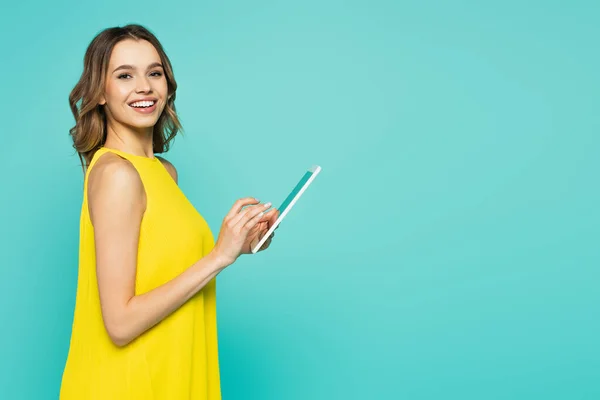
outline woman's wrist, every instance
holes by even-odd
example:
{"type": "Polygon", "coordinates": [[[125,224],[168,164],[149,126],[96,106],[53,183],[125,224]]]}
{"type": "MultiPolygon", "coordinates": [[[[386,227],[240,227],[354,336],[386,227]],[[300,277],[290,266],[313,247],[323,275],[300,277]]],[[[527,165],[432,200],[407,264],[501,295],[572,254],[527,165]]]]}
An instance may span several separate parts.
{"type": "Polygon", "coordinates": [[[220,253],[214,249],[209,252],[206,257],[208,257],[213,265],[217,272],[219,272],[223,270],[234,262],[236,260],[231,260],[220,253]]]}

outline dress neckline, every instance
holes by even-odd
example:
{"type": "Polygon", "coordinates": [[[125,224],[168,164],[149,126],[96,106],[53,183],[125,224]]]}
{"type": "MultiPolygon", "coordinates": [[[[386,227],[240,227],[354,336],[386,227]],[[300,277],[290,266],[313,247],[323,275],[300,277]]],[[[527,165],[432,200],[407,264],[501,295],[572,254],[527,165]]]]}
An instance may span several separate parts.
{"type": "Polygon", "coordinates": [[[147,162],[155,162],[160,160],[155,156],[152,158],[146,156],[142,156],[133,154],[119,150],[102,146],[100,149],[104,149],[106,151],[113,152],[119,155],[122,155],[126,157],[131,157],[135,159],[143,160],[147,162]]]}

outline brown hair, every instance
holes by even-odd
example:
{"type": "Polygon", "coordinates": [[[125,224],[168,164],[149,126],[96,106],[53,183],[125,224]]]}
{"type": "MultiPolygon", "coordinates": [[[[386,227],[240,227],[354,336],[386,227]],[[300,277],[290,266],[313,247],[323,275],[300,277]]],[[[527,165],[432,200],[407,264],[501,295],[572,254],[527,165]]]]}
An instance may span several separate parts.
{"type": "Polygon", "coordinates": [[[114,27],[103,30],[92,40],[87,49],[84,58],[84,67],[81,77],[69,95],[69,103],[76,122],[75,126],[69,130],[73,142],[73,146],[78,153],[84,173],[95,153],[106,141],[107,129],[106,117],[104,107],[99,105],[99,101],[104,92],[105,76],[114,46],[119,42],[126,39],[145,40],[152,44],[160,56],[168,86],[168,100],[162,113],[154,127],[153,134],[153,150],[156,154],[168,151],[170,143],[182,128],[176,112],[174,104],[177,86],[170,61],[158,39],[145,27],[135,24],[130,24],[122,27],[114,27]]]}

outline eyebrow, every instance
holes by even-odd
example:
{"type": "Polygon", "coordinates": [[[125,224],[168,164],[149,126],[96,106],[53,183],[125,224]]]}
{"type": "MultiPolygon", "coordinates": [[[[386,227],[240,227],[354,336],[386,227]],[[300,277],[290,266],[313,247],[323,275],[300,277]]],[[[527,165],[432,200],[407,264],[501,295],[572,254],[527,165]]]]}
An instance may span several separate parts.
{"type": "MultiPolygon", "coordinates": [[[[113,73],[119,70],[126,69],[136,69],[134,66],[130,65],[121,65],[114,70],[113,73]]],[[[160,67],[164,69],[161,63],[157,62],[150,64],[147,69],[151,69],[155,67],[160,67]]]]}

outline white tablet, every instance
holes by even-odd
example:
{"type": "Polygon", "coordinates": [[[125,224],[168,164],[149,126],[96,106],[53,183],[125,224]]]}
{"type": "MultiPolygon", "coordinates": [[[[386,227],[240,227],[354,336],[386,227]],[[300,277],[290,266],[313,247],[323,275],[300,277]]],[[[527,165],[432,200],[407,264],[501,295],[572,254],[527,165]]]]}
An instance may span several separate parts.
{"type": "Polygon", "coordinates": [[[289,212],[297,201],[308,187],[314,180],[321,170],[321,166],[315,165],[310,168],[307,171],[296,186],[278,209],[280,213],[276,221],[262,238],[256,246],[252,250],[252,254],[256,253],[289,212]]]}

